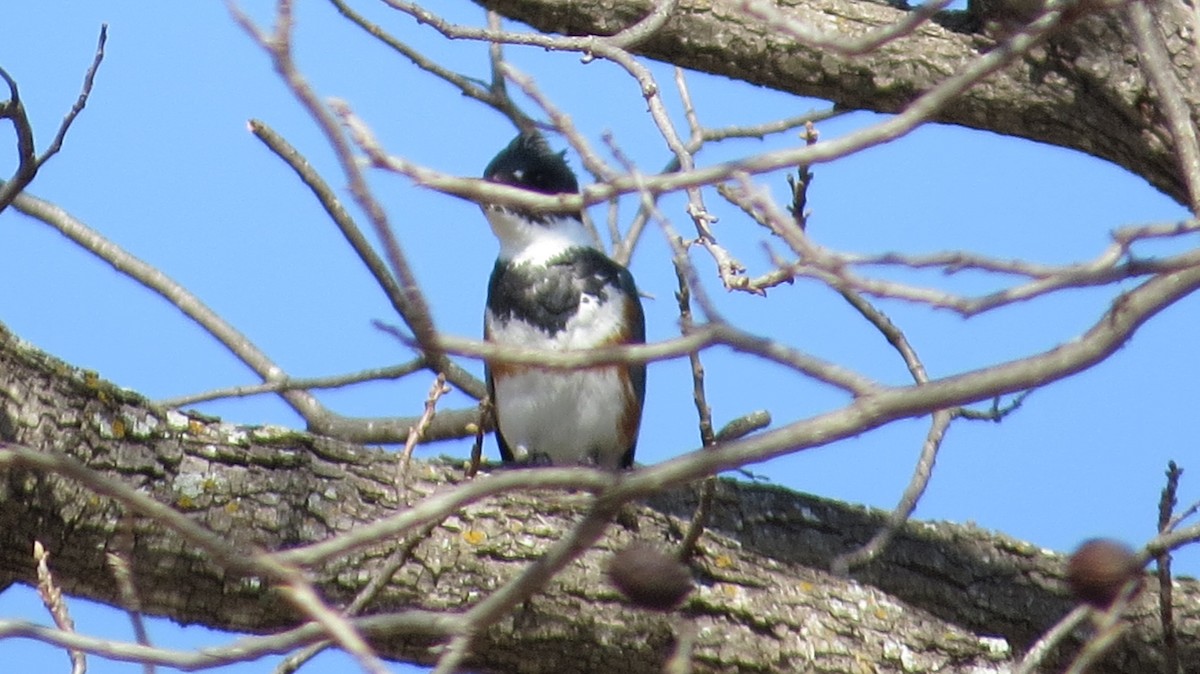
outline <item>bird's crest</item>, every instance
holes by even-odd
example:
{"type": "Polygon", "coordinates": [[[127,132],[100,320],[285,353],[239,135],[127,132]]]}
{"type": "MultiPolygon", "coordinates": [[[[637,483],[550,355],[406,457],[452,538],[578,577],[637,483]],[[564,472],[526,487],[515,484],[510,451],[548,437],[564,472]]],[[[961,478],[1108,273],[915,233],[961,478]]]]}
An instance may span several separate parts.
{"type": "Polygon", "coordinates": [[[489,163],[484,172],[484,179],[548,194],[575,193],[579,191],[577,179],[565,160],[565,151],[554,152],[540,132],[533,131],[519,134],[489,163]]]}

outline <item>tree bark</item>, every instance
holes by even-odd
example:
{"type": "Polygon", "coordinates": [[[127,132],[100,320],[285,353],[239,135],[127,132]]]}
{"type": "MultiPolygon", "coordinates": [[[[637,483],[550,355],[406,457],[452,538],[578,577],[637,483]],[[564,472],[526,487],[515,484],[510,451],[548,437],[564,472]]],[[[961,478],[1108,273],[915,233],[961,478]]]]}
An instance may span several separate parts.
{"type": "MultiPolygon", "coordinates": [[[[1059,555],[974,527],[939,522],[907,525],[886,554],[851,580],[824,572],[834,556],[866,541],[882,524],[884,514],[767,486],[722,481],[713,520],[693,566],[698,589],[676,615],[643,612],[625,604],[603,575],[608,555],[636,538],[674,548],[695,506],[693,490],[675,490],[631,510],[592,550],[554,579],[550,587],[476,639],[469,667],[489,671],[659,671],[680,620],[698,629],[693,659],[699,671],[861,671],[866,662],[879,672],[997,672],[1073,606],[1062,583],[1063,561],[1059,555]]],[[[383,517],[464,481],[461,465],[445,461],[415,462],[410,485],[398,489],[396,455],[284,429],[236,427],[197,416],[165,412],[142,398],[39,352],[0,327],[0,441],[67,455],[149,494],[246,550],[281,550],[320,541],[383,517]]],[[[226,629],[264,633],[296,625],[302,618],[269,583],[232,572],[150,518],[124,512],[120,504],[58,474],[0,467],[0,586],[35,582],[31,545],[37,539],[50,550],[53,569],[67,593],[113,604],[121,603],[104,561],[106,550],[128,554],[144,612],[226,629]]],[[[520,572],[580,518],[591,498],[584,494],[511,493],[467,506],[416,543],[411,555],[367,612],[464,610],[520,572]]],[[[1134,626],[1097,672],[1159,672],[1162,652],[1151,578],[1129,619],[1134,626]]],[[[392,550],[411,542],[408,538],[374,545],[310,570],[319,590],[333,605],[344,605],[368,582],[392,550]]],[[[1200,584],[1179,580],[1175,597],[1187,672],[1200,672],[1200,584]]],[[[422,633],[373,634],[374,644],[388,657],[426,663],[436,660],[435,642],[422,633]]],[[[1060,665],[1073,655],[1077,640],[1053,655],[1060,665]]]]}
{"type": "MultiPolygon", "coordinates": [[[[1111,161],[1140,176],[1181,203],[1186,203],[1186,191],[1170,132],[1157,108],[1157,96],[1139,67],[1138,56],[1121,10],[1108,10],[1071,21],[1007,69],[979,83],[934,116],[933,120],[1072,148],[1111,161]]],[[[995,45],[993,38],[964,29],[981,21],[962,12],[943,12],[914,32],[863,55],[849,56],[809,47],[746,16],[739,3],[722,0],[682,0],[663,27],[629,49],[650,58],[799,95],[825,99],[847,109],[894,113],[995,45]]],[[[479,4],[547,33],[612,35],[647,15],[655,3],[650,0],[607,0],[603,2],[562,2],[558,0],[475,0],[479,4]]],[[[834,35],[853,37],[899,22],[905,11],[885,4],[863,0],[782,0],[776,4],[809,27],[834,35]]],[[[1200,93],[1191,8],[1176,0],[1152,3],[1187,104],[1196,119],[1200,93]]],[[[987,170],[984,156],[979,170],[987,170]]]]}

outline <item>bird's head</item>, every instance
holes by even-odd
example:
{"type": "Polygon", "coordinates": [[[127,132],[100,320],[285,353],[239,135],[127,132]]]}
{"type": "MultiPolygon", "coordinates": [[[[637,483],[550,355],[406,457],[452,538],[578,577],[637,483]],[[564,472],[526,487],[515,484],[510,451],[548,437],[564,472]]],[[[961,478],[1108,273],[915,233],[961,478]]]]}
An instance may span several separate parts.
{"type": "Polygon", "coordinates": [[[563,152],[554,152],[540,133],[533,131],[520,134],[493,158],[484,171],[484,178],[490,181],[522,188],[546,194],[577,193],[579,188],[576,177],[567,164],[563,152]]]}
{"type": "MultiPolygon", "coordinates": [[[[484,210],[493,231],[501,242],[500,258],[517,262],[532,261],[543,263],[572,248],[594,246],[584,226],[581,210],[551,211],[531,211],[520,207],[486,204],[484,210]]],[[[550,195],[578,193],[578,180],[564,159],[565,152],[553,152],[543,136],[535,131],[522,133],[501,150],[485,169],[484,180],[550,195]]]]}

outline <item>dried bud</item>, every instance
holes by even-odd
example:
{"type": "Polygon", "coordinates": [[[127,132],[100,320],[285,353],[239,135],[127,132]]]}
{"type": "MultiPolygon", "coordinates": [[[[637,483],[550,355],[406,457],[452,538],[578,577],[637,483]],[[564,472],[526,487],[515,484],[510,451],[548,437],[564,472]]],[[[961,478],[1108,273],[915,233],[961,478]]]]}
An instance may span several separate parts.
{"type": "Polygon", "coordinates": [[[1106,609],[1111,605],[1127,582],[1140,571],[1133,551],[1125,544],[1109,539],[1090,539],[1081,544],[1067,561],[1067,580],[1076,598],[1097,608],[1106,609]]]}
{"type": "Polygon", "coordinates": [[[608,566],[609,580],[634,605],[651,610],[670,611],[678,607],[692,590],[693,583],[690,571],[684,564],[647,543],[634,543],[614,554],[608,566]]]}

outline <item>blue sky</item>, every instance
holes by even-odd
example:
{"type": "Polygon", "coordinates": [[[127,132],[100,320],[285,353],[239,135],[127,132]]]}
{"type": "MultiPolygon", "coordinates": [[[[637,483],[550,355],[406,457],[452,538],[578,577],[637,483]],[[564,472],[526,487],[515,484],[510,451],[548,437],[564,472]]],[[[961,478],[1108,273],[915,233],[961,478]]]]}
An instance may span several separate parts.
{"type": "MultiPolygon", "coordinates": [[[[246,119],[262,118],[300,148],[336,188],[344,184],[316,131],[276,78],[265,56],[232,22],[220,3],[79,3],[47,0],[8,7],[0,32],[0,64],[18,81],[42,148],[76,96],[102,21],[110,24],[108,52],[88,107],[29,191],[59,205],[192,290],[295,376],[335,374],[407,360],[407,350],[371,326],[373,319],[394,320],[386,301],[307,191],[246,129],[246,119]]],[[[1153,319],[1108,363],[1035,393],[1005,422],[954,424],[917,517],[977,523],[1056,550],[1068,550],[1086,537],[1107,534],[1137,544],[1151,537],[1167,459],[1186,467],[1181,502],[1200,499],[1195,386],[1200,359],[1193,340],[1200,298],[1191,297],[1153,319]]],[[[888,145],[815,169],[809,233],[822,244],[855,252],[966,250],[1049,263],[1088,259],[1101,251],[1116,226],[1181,219],[1186,213],[1135,175],[1078,153],[961,128],[927,127],[888,145]]],[[[255,381],[249,371],[172,307],[35,221],[8,211],[0,219],[0,321],[40,348],[155,399],[255,381]]],[[[393,56],[319,3],[299,3],[298,62],[321,94],[347,99],[390,151],[450,173],[475,176],[514,132],[509,122],[393,56]]],[[[486,281],[497,248],[477,207],[414,187],[404,178],[375,172],[371,177],[427,295],[439,328],[458,335],[478,336],[486,281]]],[[[1114,290],[1078,290],[969,319],[896,301],[879,304],[908,335],[934,378],[1035,352],[1076,337],[1110,303],[1114,290]]],[[[906,369],[887,343],[834,293],[810,281],[775,289],[764,299],[720,291],[710,260],[698,251],[693,259],[729,319],[892,384],[907,382],[906,369]]],[[[636,86],[610,63],[581,64],[578,56],[509,48],[511,63],[529,73],[595,144],[607,129],[643,170],[657,170],[669,157],[636,86]]],[[[912,419],[851,440],[750,467],[776,483],[823,496],[891,508],[908,480],[928,423],[912,419]]],[[[769,408],[779,424],[831,409],[845,400],[828,388],[717,348],[703,355],[717,425],[753,409],[769,408]]],[[[696,447],[697,434],[685,362],[654,363],[638,461],[652,463],[696,447]]],[[[702,122],[712,126],[761,122],[821,107],[820,103],[693,73],[688,79],[702,122]]],[[[651,340],[677,335],[673,277],[662,234],[651,228],[631,265],[643,291],[651,340]]],[[[329,405],[348,415],[416,414],[431,380],[419,376],[409,382],[320,394],[329,405]]],[[[477,43],[446,41],[406,17],[372,11],[387,28],[461,73],[486,77],[486,49],[477,43]]],[[[761,247],[768,235],[709,193],[718,238],[756,274],[770,268],[761,247]]],[[[201,409],[237,422],[299,424],[291,410],[269,397],[204,405],[201,409]]],[[[706,149],[698,159],[704,164],[798,143],[795,133],[706,149]]],[[[81,631],[130,637],[122,616],[74,602],[81,631]]],[[[0,616],[47,620],[30,590],[15,587],[0,595],[0,616]]],[[[995,279],[896,273],[894,277],[972,293],[995,286],[995,279]]],[[[224,638],[156,620],[150,630],[156,643],[183,645],[224,638]]],[[[819,125],[822,138],[832,138],[878,119],[864,112],[819,125]]],[[[0,657],[31,662],[48,651],[24,642],[0,642],[0,657]]],[[[482,13],[473,3],[437,2],[452,19],[478,24],[482,13]]],[[[669,68],[653,67],[673,116],[683,123],[669,68]]],[[[667,198],[662,206],[679,231],[690,228],[679,198],[667,198]]],[[[1200,550],[1178,555],[1177,572],[1200,574],[1200,550]]],[[[132,665],[91,660],[92,674],[141,671],[132,665]]],[[[463,454],[462,443],[443,443],[418,450],[421,455],[463,454]]],[[[11,173],[11,132],[3,128],[0,173],[11,173]]],[[[783,201],[782,174],[760,178],[783,201]]],[[[308,671],[330,671],[341,662],[335,654],[308,671]]],[[[248,7],[265,20],[267,2],[248,7]]],[[[262,663],[226,671],[265,671],[262,663]]]]}

